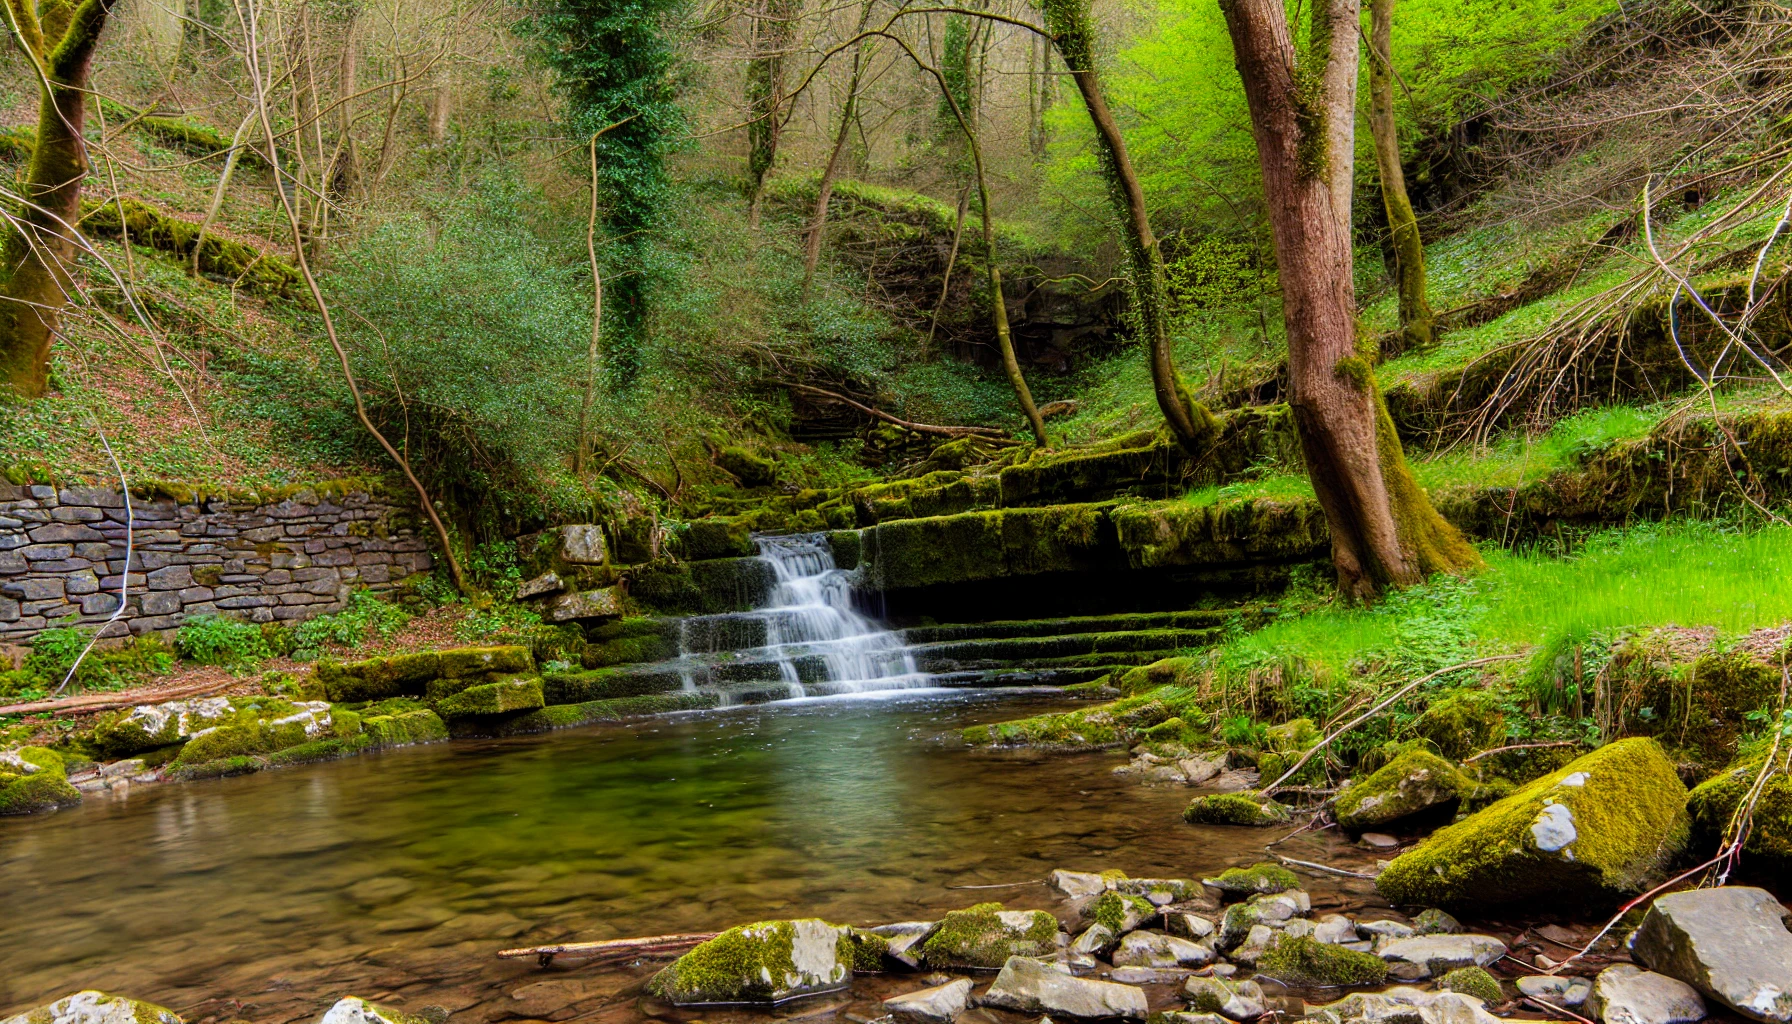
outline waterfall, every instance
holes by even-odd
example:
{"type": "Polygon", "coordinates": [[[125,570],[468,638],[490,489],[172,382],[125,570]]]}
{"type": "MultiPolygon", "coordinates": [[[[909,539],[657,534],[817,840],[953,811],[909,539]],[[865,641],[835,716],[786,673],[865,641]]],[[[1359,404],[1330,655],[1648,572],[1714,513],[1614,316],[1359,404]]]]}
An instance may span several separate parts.
{"type": "Polygon", "coordinates": [[[755,536],[759,558],[770,565],[776,580],[763,607],[747,612],[690,617],[680,625],[680,655],[670,666],[686,690],[702,689],[718,692],[724,703],[924,687],[932,678],[917,669],[915,659],[899,636],[852,609],[850,574],[836,566],[824,534],[755,536]]]}

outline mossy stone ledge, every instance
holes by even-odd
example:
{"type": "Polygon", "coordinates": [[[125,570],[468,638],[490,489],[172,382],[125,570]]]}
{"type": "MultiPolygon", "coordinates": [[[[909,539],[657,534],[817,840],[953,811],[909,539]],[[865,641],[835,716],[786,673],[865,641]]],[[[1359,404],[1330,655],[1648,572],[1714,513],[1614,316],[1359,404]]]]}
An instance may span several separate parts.
{"type": "Polygon", "coordinates": [[[65,760],[60,753],[44,747],[24,747],[12,750],[0,750],[0,815],[28,814],[80,803],[83,795],[67,781],[65,760]]]}
{"type": "Polygon", "coordinates": [[[442,718],[450,720],[462,718],[489,716],[537,710],[545,706],[542,680],[534,677],[523,677],[471,686],[436,702],[435,710],[442,718]]]}
{"type": "Polygon", "coordinates": [[[1393,861],[1375,882],[1380,893],[1397,904],[1461,908],[1498,906],[1543,897],[1598,906],[1643,889],[1660,875],[1687,844],[1686,791],[1669,759],[1653,739],[1633,738],[1609,744],[1526,786],[1465,820],[1444,828],[1393,861]]]}
{"type": "Polygon", "coordinates": [[[863,943],[846,929],[815,918],[759,922],[733,927],[684,954],[649,980],[649,990],[677,1005],[744,1003],[773,1003],[846,987],[863,943]]]}

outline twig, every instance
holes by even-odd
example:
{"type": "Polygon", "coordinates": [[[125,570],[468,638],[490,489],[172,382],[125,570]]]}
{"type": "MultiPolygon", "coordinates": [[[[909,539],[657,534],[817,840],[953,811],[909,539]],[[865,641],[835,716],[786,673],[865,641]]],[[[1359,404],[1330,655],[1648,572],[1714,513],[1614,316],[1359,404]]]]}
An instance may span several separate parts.
{"type": "Polygon", "coordinates": [[[1508,745],[1483,751],[1463,759],[1463,763],[1470,763],[1485,757],[1500,753],[1519,750],[1555,748],[1567,746],[1578,746],[1582,742],[1578,740],[1563,740],[1557,741],[1508,745]]]}
{"type": "Polygon", "coordinates": [[[963,890],[1009,888],[1045,884],[1044,880],[1036,879],[1023,882],[979,885],[955,885],[947,886],[946,889],[963,890]]]}
{"type": "Polygon", "coordinates": [[[236,680],[222,680],[158,690],[121,694],[116,693],[98,694],[54,700],[44,700],[0,706],[0,716],[49,712],[77,711],[81,712],[111,710],[119,708],[195,696],[203,696],[212,691],[232,685],[236,680]]]}
{"type": "Polygon", "coordinates": [[[1379,877],[1375,874],[1359,872],[1287,857],[1277,854],[1271,854],[1279,861],[1285,864],[1331,874],[1362,879],[1374,879],[1379,877]]]}
{"type": "Polygon", "coordinates": [[[1590,1019],[1534,996],[1526,996],[1523,1001],[1552,1012],[1560,1014],[1567,1018],[1587,1024],[1595,1024],[1590,1019]]]}
{"type": "Polygon", "coordinates": [[[559,944],[501,950],[497,954],[498,958],[513,959],[535,956],[540,967],[550,966],[555,956],[564,955],[584,958],[614,959],[685,950],[716,937],[720,933],[689,933],[646,937],[559,944]]]}
{"type": "Polygon", "coordinates": [[[1007,440],[1007,432],[996,428],[969,426],[937,425],[918,423],[901,419],[893,415],[856,401],[843,395],[805,384],[791,383],[790,387],[836,400],[873,417],[918,433],[950,437],[981,436],[1007,440]]]}

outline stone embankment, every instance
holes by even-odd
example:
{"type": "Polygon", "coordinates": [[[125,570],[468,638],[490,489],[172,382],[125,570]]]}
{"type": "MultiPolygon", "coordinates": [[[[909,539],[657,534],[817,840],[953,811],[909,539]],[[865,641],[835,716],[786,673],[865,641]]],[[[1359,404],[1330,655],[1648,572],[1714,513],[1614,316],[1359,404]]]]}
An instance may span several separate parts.
{"type": "Polygon", "coordinates": [[[207,496],[186,488],[156,487],[131,496],[108,488],[0,484],[0,641],[25,641],[51,625],[107,623],[118,610],[122,591],[126,607],[106,629],[108,637],[172,630],[194,615],[220,614],[256,622],[295,621],[343,609],[351,588],[364,587],[380,593],[433,564],[410,503],[386,496],[379,484],[350,480],[267,493],[235,491],[207,496]]]}

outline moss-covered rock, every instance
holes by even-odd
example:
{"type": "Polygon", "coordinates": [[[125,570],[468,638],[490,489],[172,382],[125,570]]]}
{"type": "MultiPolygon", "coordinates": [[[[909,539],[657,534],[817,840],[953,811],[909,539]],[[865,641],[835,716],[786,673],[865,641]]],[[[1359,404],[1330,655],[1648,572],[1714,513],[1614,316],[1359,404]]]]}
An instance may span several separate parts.
{"type": "Polygon", "coordinates": [[[171,766],[178,775],[196,765],[235,758],[269,754],[308,743],[333,738],[340,739],[360,735],[361,719],[359,714],[345,709],[338,711],[326,702],[295,702],[273,697],[231,698],[232,715],[218,725],[197,732],[181,749],[171,766]]]}
{"type": "Polygon", "coordinates": [[[0,1024],[182,1024],[182,1019],[171,1011],[156,1005],[94,990],[84,990],[2,1020],[0,1024]]]}
{"type": "MultiPolygon", "coordinates": [[[[1714,851],[1721,841],[1738,807],[1758,779],[1765,764],[1765,757],[1743,758],[1694,788],[1689,795],[1687,803],[1696,842],[1703,848],[1714,851]]],[[[1781,765],[1763,787],[1753,809],[1750,830],[1743,844],[1744,853],[1776,858],[1784,865],[1792,865],[1792,773],[1781,765]]]]}
{"type": "Polygon", "coordinates": [[[0,815],[27,814],[80,803],[83,796],[67,780],[65,763],[61,754],[44,747],[24,747],[13,750],[0,750],[0,815]]]}
{"type": "Polygon", "coordinates": [[[1100,895],[1084,909],[1084,918],[1106,928],[1114,936],[1120,936],[1138,927],[1143,921],[1157,913],[1156,907],[1149,901],[1138,895],[1116,891],[1109,891],[1100,895]]]}
{"type": "Polygon", "coordinates": [[[94,725],[91,741],[96,752],[108,758],[124,758],[184,741],[195,732],[215,726],[235,716],[236,710],[226,697],[211,697],[173,701],[151,705],[141,705],[104,715],[94,725]]]}
{"type": "Polygon", "coordinates": [[[1202,694],[1197,687],[1167,685],[1095,707],[967,728],[960,733],[968,744],[996,746],[1026,746],[1067,750],[1096,749],[1121,745],[1139,738],[1147,730],[1177,717],[1187,722],[1205,723],[1208,714],[1201,707],[1202,694]]]}
{"type": "Polygon", "coordinates": [[[1528,785],[1463,821],[1442,829],[1397,859],[1377,878],[1377,888],[1394,903],[1449,907],[1489,906],[1542,897],[1597,904],[1646,887],[1684,848],[1688,831],[1685,790],[1672,765],[1654,740],[1639,738],[1611,743],[1528,785]]]}
{"type": "Polygon", "coordinates": [[[841,988],[849,983],[858,945],[847,930],[817,919],[760,922],[732,928],[688,951],[649,981],[650,991],[679,1005],[735,1002],[774,1003],[799,996],[841,988]]]}
{"type": "Polygon", "coordinates": [[[544,708],[543,680],[532,677],[523,677],[472,686],[436,702],[435,710],[443,719],[449,719],[506,714],[544,708]]]}
{"type": "Polygon", "coordinates": [[[318,662],[314,670],[317,680],[323,684],[327,698],[334,702],[372,701],[407,695],[422,695],[428,682],[442,675],[440,653],[431,651],[375,658],[349,663],[342,663],[327,659],[318,662]]]}
{"type": "Polygon", "coordinates": [[[1310,935],[1284,935],[1278,937],[1258,958],[1256,966],[1259,972],[1291,984],[1301,986],[1356,986],[1381,984],[1387,977],[1387,965],[1376,955],[1318,941],[1310,935]]]}
{"type": "Polygon", "coordinates": [[[391,714],[366,716],[361,719],[362,729],[373,746],[381,748],[404,746],[446,740],[449,734],[445,722],[433,711],[423,708],[391,714]]]}
{"type": "Polygon", "coordinates": [[[458,648],[437,652],[441,677],[454,679],[480,676],[489,673],[512,674],[525,674],[535,672],[534,660],[528,647],[519,645],[458,648]]]}
{"type": "Polygon", "coordinates": [[[1482,967],[1461,967],[1446,973],[1438,982],[1439,989],[1473,996],[1490,1005],[1501,1003],[1505,997],[1499,982],[1482,967]]]}
{"type": "Polygon", "coordinates": [[[316,1024],[432,1024],[427,1017],[404,1013],[354,996],[347,996],[334,1003],[319,1020],[316,1024]]]}
{"type": "Polygon", "coordinates": [[[1477,751],[1497,745],[1504,732],[1505,717],[1494,694],[1479,690],[1459,690],[1430,704],[1412,725],[1413,732],[1419,737],[1430,742],[1444,758],[1461,759],[1477,751]]]}
{"type": "Polygon", "coordinates": [[[588,630],[587,641],[580,661],[585,669],[599,669],[622,664],[655,662],[670,659],[679,653],[680,620],[675,619],[635,616],[599,625],[588,630]]]}
{"type": "Polygon", "coordinates": [[[1477,783],[1450,763],[1423,750],[1410,750],[1362,781],[1345,789],[1337,798],[1333,815],[1341,827],[1354,830],[1373,828],[1467,799],[1479,792],[1477,783]]]}
{"type": "Polygon", "coordinates": [[[1226,898],[1238,899],[1261,894],[1272,894],[1299,888],[1299,880],[1291,871],[1279,864],[1268,862],[1260,862],[1251,866],[1230,868],[1213,878],[1204,879],[1202,884],[1217,890],[1226,898]]]}
{"type": "Polygon", "coordinates": [[[1203,796],[1193,800],[1183,812],[1184,820],[1194,824],[1250,826],[1264,826],[1288,822],[1292,812],[1289,808],[1274,801],[1245,793],[1223,793],[1203,796]]]}
{"type": "Polygon", "coordinates": [[[921,961],[930,968],[951,968],[1000,969],[1010,956],[1035,957],[1056,951],[1059,940],[1059,926],[1055,917],[1043,911],[1006,911],[1001,903],[991,902],[948,913],[941,920],[938,928],[921,946],[921,961]]]}

